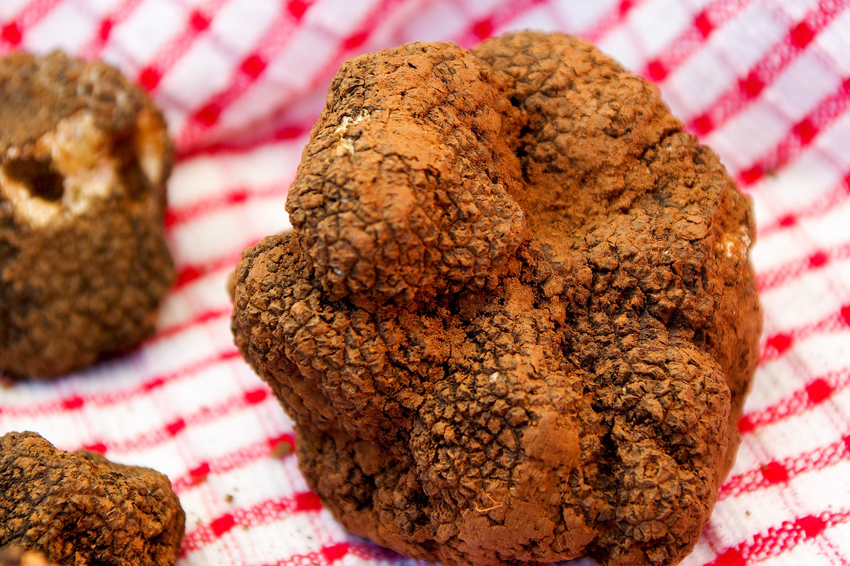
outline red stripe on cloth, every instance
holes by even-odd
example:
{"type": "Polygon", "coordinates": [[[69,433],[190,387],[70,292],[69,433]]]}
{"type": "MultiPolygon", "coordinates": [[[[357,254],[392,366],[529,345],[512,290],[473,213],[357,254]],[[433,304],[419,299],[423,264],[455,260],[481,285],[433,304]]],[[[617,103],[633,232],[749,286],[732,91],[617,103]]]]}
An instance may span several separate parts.
{"type": "Polygon", "coordinates": [[[82,445],[82,449],[98,453],[102,455],[106,454],[106,446],[99,442],[97,443],[82,445]]]}
{"type": "Polygon", "coordinates": [[[9,51],[20,45],[23,39],[25,32],[37,24],[55,8],[63,0],[32,0],[15,16],[10,20],[0,23],[0,53],[9,51]]]}
{"type": "Polygon", "coordinates": [[[122,390],[105,390],[98,393],[83,395],[79,394],[70,398],[71,406],[67,405],[68,399],[61,399],[39,404],[34,403],[20,406],[10,405],[0,405],[0,414],[16,417],[44,417],[64,412],[80,410],[88,405],[105,406],[126,402],[138,397],[144,396],[166,384],[186,378],[212,366],[232,360],[240,357],[239,352],[234,349],[215,353],[207,358],[188,364],[173,371],[152,376],[129,388],[122,390]]]}
{"type": "Polygon", "coordinates": [[[410,559],[387,549],[368,542],[356,542],[352,541],[332,544],[318,551],[286,557],[271,563],[267,563],[260,566],[329,566],[333,562],[349,554],[365,561],[377,561],[395,563],[409,563],[410,559]]]}
{"type": "MultiPolygon", "coordinates": [[[[181,151],[200,151],[205,144],[204,139],[217,124],[220,116],[247,91],[260,75],[252,76],[244,68],[234,75],[228,87],[205,101],[188,121],[182,132],[177,135],[176,144],[181,151]]],[[[270,61],[288,44],[293,35],[292,31],[298,22],[287,9],[283,9],[266,33],[259,41],[257,50],[249,57],[257,57],[266,62],[270,61]]],[[[381,0],[364,20],[360,28],[354,31],[348,39],[358,37],[358,46],[376,30],[374,23],[393,7],[402,3],[404,0],[381,0]]],[[[333,60],[333,69],[337,67],[354,46],[346,47],[344,38],[343,44],[339,49],[338,54],[333,60]]],[[[324,76],[324,72],[314,73],[316,78],[324,76]]]]}
{"type": "Polygon", "coordinates": [[[580,36],[594,43],[598,43],[608,34],[618,27],[624,24],[629,12],[638,6],[644,4],[647,0],[621,0],[618,4],[616,8],[608,11],[589,28],[583,31],[579,32],[580,36]]]}
{"type": "Polygon", "coordinates": [[[454,41],[465,48],[471,48],[492,35],[494,31],[506,25],[531,10],[541,5],[546,4],[546,0],[515,0],[515,1],[502,4],[490,13],[470,23],[467,27],[454,41]]]}
{"type": "Polygon", "coordinates": [[[745,541],[725,550],[714,560],[705,566],[727,566],[754,563],[790,550],[802,542],[812,539],[822,534],[824,530],[846,522],[850,519],[850,511],[828,511],[817,515],[808,515],[799,517],[792,521],[786,521],[777,526],[751,536],[745,541]]]}
{"type": "Polygon", "coordinates": [[[288,192],[291,181],[276,183],[266,187],[233,187],[195,203],[182,207],[170,207],[166,210],[165,219],[166,230],[171,230],[174,226],[199,219],[208,214],[225,210],[232,206],[257,199],[279,196],[285,196],[288,192]]]}
{"type": "Polygon", "coordinates": [[[810,257],[799,259],[761,273],[757,275],[759,292],[764,292],[784,284],[815,268],[823,265],[830,260],[842,260],[850,257],[850,243],[846,243],[827,250],[820,250],[810,257]]]}
{"type": "Polygon", "coordinates": [[[302,0],[290,0],[287,4],[287,8],[294,19],[300,21],[309,8],[313,3],[312,1],[302,0]]]}
{"type": "Polygon", "coordinates": [[[110,38],[113,30],[116,26],[128,19],[144,0],[125,0],[114,8],[105,16],[101,19],[100,23],[97,27],[97,31],[78,51],[79,56],[86,59],[92,59],[99,58],[110,38]]]}
{"type": "Polygon", "coordinates": [[[793,226],[801,220],[810,219],[825,215],[845,203],[850,197],[850,174],[833,189],[803,208],[795,208],[793,213],[787,214],[771,222],[758,226],[758,236],[762,237],[776,231],[793,226]]]}
{"type": "Polygon", "coordinates": [[[177,148],[177,157],[178,161],[189,159],[202,155],[215,155],[227,153],[245,153],[276,142],[296,140],[309,134],[313,124],[312,123],[287,124],[277,128],[269,134],[248,140],[238,139],[223,141],[195,147],[177,148]]]}
{"type": "MultiPolygon", "coordinates": [[[[218,122],[220,115],[252,85],[259,77],[261,73],[250,73],[240,68],[232,77],[228,87],[214,95],[206,101],[200,104],[194,115],[190,117],[187,124],[177,137],[176,144],[180,148],[194,146],[203,135],[218,122]]],[[[255,57],[264,61],[268,61],[275,57],[288,43],[299,21],[284,5],[277,16],[257,43],[259,47],[250,57],[255,57]]]]}
{"type": "Polygon", "coordinates": [[[755,469],[729,477],[721,486],[718,496],[718,501],[775,485],[785,484],[791,479],[803,473],[820,470],[850,459],[850,453],[847,446],[848,436],[826,446],[778,461],[769,462],[755,469]]]}
{"type": "MultiPolygon", "coordinates": [[[[154,447],[168,441],[182,433],[187,429],[212,422],[257,404],[249,401],[244,392],[231,396],[218,404],[200,409],[183,417],[179,417],[173,421],[164,425],[131,437],[119,440],[101,440],[107,451],[123,453],[136,452],[154,447]]],[[[263,399],[272,399],[268,395],[263,399]]]]}
{"type": "MultiPolygon", "coordinates": [[[[200,155],[247,151],[271,142],[296,139],[309,134],[313,122],[293,123],[282,125],[263,137],[245,142],[237,138],[226,141],[215,140],[211,141],[203,139],[209,129],[214,126],[225,107],[221,105],[207,103],[200,116],[207,125],[203,127],[189,124],[181,135],[177,145],[178,159],[184,159],[200,155]]],[[[328,73],[334,73],[342,61],[350,55],[350,51],[343,48],[336,57],[331,59],[322,70],[313,73],[315,78],[306,89],[313,90],[321,82],[325,80],[328,73]]],[[[622,21],[619,13],[612,19],[582,34],[583,36],[603,35],[622,21]]],[[[501,11],[497,11],[485,18],[496,24],[509,21],[507,18],[512,14],[516,16],[516,8],[508,7],[501,11]]],[[[398,0],[389,1],[385,0],[374,12],[387,11],[402,1],[398,0]]],[[[352,35],[367,38],[375,26],[367,24],[352,35]]],[[[467,28],[455,41],[462,44],[464,36],[468,36],[471,32],[467,28]]],[[[628,11],[644,2],[645,0],[628,3],[628,11]]],[[[541,0],[527,1],[530,9],[541,0]]],[[[366,21],[371,22],[376,17],[373,13],[366,21]]],[[[226,97],[221,92],[217,97],[226,97]]],[[[233,102],[238,97],[233,95],[233,102]]]]}
{"type": "Polygon", "coordinates": [[[835,392],[850,387],[850,368],[825,374],[809,380],[800,388],[767,407],[760,410],[747,413],[741,418],[738,424],[740,432],[744,435],[751,433],[756,429],[802,413],[828,400],[835,392]]]}
{"type": "Polygon", "coordinates": [[[0,38],[2,38],[3,42],[7,43],[16,48],[22,42],[22,33],[17,22],[12,22],[4,25],[0,31],[0,38]]]}
{"type": "Polygon", "coordinates": [[[213,542],[235,527],[244,528],[265,524],[301,513],[318,511],[322,508],[317,496],[309,492],[302,492],[290,497],[281,497],[267,500],[247,508],[237,508],[217,517],[207,524],[198,526],[184,535],[180,553],[183,557],[213,542]]]}
{"type": "Polygon", "coordinates": [[[795,342],[805,339],[814,334],[823,333],[828,333],[846,329],[850,323],[850,305],[845,305],[835,312],[820,320],[779,333],[767,336],[760,360],[760,364],[773,360],[783,355],[792,347],[795,342]]]}
{"type": "Polygon", "coordinates": [[[187,264],[178,270],[176,280],[172,290],[178,290],[198,280],[220,272],[224,270],[234,270],[241,258],[243,251],[251,247],[263,238],[255,238],[242,247],[239,252],[227,254],[221,257],[205,262],[193,264],[187,264]]]}
{"type": "Polygon", "coordinates": [[[211,475],[220,475],[238,469],[246,467],[252,463],[271,456],[275,447],[282,443],[286,443],[294,448],[294,437],[289,433],[282,433],[275,437],[243,447],[237,450],[208,461],[200,463],[187,474],[176,478],[172,480],[172,488],[178,495],[199,485],[211,475]]]}
{"type": "Polygon", "coordinates": [[[352,545],[346,542],[329,545],[317,551],[304,554],[293,555],[279,560],[272,563],[263,564],[262,566],[328,566],[352,552],[352,545]]]}
{"type": "Polygon", "coordinates": [[[649,64],[639,73],[653,81],[662,81],[686,61],[703,46],[713,31],[735,17],[741,10],[753,0],[720,0],[708,5],[694,17],[692,23],[664,49],[660,55],[648,63],[649,64]]]}
{"type": "Polygon", "coordinates": [[[788,163],[804,149],[809,146],[820,133],[826,129],[845,113],[850,107],[850,78],[844,80],[838,91],[823,99],[813,110],[790,129],[782,140],[774,147],[764,155],[758,158],[756,162],[745,168],[746,174],[739,179],[743,185],[750,185],[762,179],[768,171],[775,172],[788,163]]]}
{"type": "Polygon", "coordinates": [[[219,309],[210,309],[197,313],[187,320],[179,321],[161,329],[151,338],[145,344],[149,344],[161,341],[200,325],[226,316],[230,316],[233,308],[228,307],[219,309]]]}
{"type": "Polygon", "coordinates": [[[817,34],[827,26],[846,7],[846,2],[839,0],[827,0],[819,3],[817,7],[805,15],[801,22],[794,28],[750,69],[748,74],[740,78],[736,85],[719,96],[706,112],[694,118],[688,123],[687,128],[698,135],[703,136],[722,125],[745,108],[801,53],[807,44],[801,45],[798,39],[800,26],[804,26],[808,33],[817,34]]]}
{"type": "Polygon", "coordinates": [[[215,15],[221,8],[227,0],[212,0],[202,7],[195,8],[188,18],[188,25],[184,26],[182,32],[171,39],[162,46],[152,58],[150,63],[141,70],[136,81],[147,90],[154,91],[162,78],[174,65],[206,31],[215,15]]]}

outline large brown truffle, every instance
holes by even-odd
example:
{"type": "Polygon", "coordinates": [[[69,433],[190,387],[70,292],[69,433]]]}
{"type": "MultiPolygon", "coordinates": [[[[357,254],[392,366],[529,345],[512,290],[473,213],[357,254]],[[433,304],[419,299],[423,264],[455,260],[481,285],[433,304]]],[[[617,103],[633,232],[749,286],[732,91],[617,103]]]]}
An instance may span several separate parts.
{"type": "Polygon", "coordinates": [[[164,239],[163,218],[166,197],[165,183],[173,163],[173,150],[161,115],[144,92],[122,76],[118,70],[100,62],[72,61],[60,52],[38,57],[18,52],[0,61],[0,372],[16,377],[44,378],[64,374],[102,358],[126,351],[153,332],[157,305],[173,279],[173,263],[164,239]]]}
{"type": "Polygon", "coordinates": [[[185,515],[167,477],[151,469],[112,463],[96,453],[85,451],[70,453],[59,451],[37,434],[31,432],[13,433],[0,437],[0,545],[15,545],[42,552],[52,561],[68,566],[169,566],[175,563],[184,532],[185,515]]]}
{"type": "Polygon", "coordinates": [[[752,210],[712,151],[684,131],[659,98],[659,91],[579,38],[526,32],[487,41],[471,53],[451,44],[413,44],[352,59],[341,68],[328,94],[327,106],[313,130],[287,204],[294,232],[267,238],[244,253],[233,284],[235,340],[246,360],[271,385],[296,424],[299,462],[310,486],[348,530],[411,556],[449,564],[488,565],[553,562],[587,555],[606,565],[674,564],[691,551],[715,504],[717,487],[732,463],[738,442],[736,422],[756,364],[761,317],[748,251],[753,239],[752,210]]]}

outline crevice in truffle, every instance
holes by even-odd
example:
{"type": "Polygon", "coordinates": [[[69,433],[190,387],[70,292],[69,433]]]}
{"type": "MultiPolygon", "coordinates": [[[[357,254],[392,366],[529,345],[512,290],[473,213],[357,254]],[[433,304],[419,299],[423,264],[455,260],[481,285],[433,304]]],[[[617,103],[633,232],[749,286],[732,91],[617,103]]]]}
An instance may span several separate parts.
{"type": "Polygon", "coordinates": [[[40,159],[32,157],[22,157],[8,160],[3,166],[7,174],[11,179],[20,183],[25,186],[31,195],[46,201],[54,202],[62,200],[64,192],[64,177],[52,169],[50,159],[40,159]]]}

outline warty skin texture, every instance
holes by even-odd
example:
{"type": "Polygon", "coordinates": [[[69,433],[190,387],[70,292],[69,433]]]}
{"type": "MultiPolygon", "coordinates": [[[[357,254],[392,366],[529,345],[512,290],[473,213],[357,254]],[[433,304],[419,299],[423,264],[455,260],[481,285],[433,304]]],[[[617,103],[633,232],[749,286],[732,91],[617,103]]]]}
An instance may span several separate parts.
{"type": "Polygon", "coordinates": [[[173,262],[165,241],[163,222],[166,199],[165,183],[172,167],[173,151],[163,118],[146,94],[112,67],[100,62],[82,62],[56,52],[40,57],[18,52],[0,61],[0,373],[16,378],[48,378],[60,376],[108,357],[127,352],[154,331],[158,304],[173,280],[173,262]]]}
{"type": "Polygon", "coordinates": [[[43,553],[51,561],[67,566],[172,566],[176,561],[185,526],[185,515],[167,477],[151,469],[112,463],[99,454],[83,450],[71,453],[58,450],[34,432],[12,432],[0,437],[0,546],[14,545],[43,553]]]}
{"type": "Polygon", "coordinates": [[[347,529],[412,557],[456,565],[539,564],[589,555],[604,565],[676,564],[691,551],[713,507],[718,486],[731,465],[739,439],[736,424],[756,364],[761,315],[748,253],[754,234],[751,209],[713,153],[688,134],[662,103],[657,90],[584,42],[564,35],[523,32],[487,41],[471,53],[451,44],[411,44],[353,59],[342,66],[329,92],[326,108],[313,130],[287,203],[294,231],[265,239],[244,253],[232,285],[234,338],[247,362],[269,383],[296,424],[298,460],[308,482],[347,529]]]}

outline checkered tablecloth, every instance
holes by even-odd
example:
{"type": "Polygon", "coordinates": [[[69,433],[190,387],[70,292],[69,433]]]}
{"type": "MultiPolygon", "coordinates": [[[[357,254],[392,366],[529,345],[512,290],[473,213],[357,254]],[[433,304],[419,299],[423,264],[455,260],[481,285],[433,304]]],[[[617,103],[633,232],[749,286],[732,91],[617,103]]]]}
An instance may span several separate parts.
{"type": "Polygon", "coordinates": [[[397,565],[411,561],[345,533],[306,488],[292,453],[292,426],[267,388],[243,362],[232,343],[225,281],[244,249],[262,237],[289,227],[283,204],[309,130],[321,108],[331,78],[342,61],[357,54],[414,40],[451,40],[469,48],[488,36],[519,28],[558,29],[588,37],[631,69],[658,83],[671,109],[717,153],[755,203],[759,238],[753,254],[765,316],[760,367],[740,425],[743,438],[736,465],[722,487],[714,514],[687,565],[850,565],[850,1],[816,0],[268,0],[1,0],[0,5],[0,53],[20,48],[40,52],[59,47],[77,56],[107,59],[146,88],[165,112],[180,158],[170,183],[167,231],[180,274],[163,306],[157,335],[132,354],[50,383],[21,383],[0,389],[0,432],[34,429],[62,449],[94,448],[112,460],[155,467],[169,476],[188,516],[179,565],[397,565]]]}

